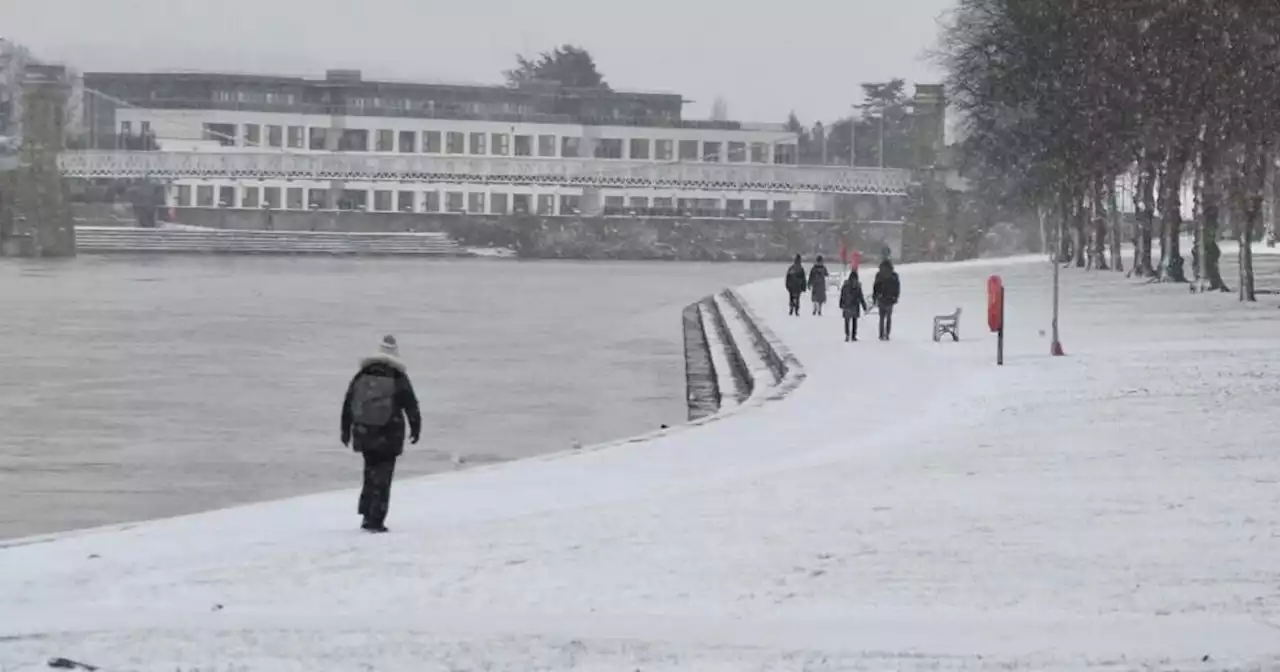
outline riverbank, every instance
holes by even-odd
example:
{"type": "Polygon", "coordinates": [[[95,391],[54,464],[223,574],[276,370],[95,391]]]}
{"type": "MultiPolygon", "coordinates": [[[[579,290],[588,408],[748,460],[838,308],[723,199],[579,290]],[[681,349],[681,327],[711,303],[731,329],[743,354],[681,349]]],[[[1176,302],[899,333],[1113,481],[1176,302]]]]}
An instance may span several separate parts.
{"type": "Polygon", "coordinates": [[[345,491],[59,538],[0,549],[0,661],[19,665],[60,655],[112,669],[151,670],[238,665],[273,670],[405,669],[758,670],[1261,669],[1280,661],[1280,604],[1273,558],[1280,554],[1280,457],[1272,448],[1280,423],[1273,410],[1280,370],[1280,316],[1273,306],[1242,306],[1226,295],[1188,296],[1185,287],[1128,283],[1117,275],[1064,271],[1063,337],[1069,358],[1048,358],[1048,273],[1042,261],[903,268],[904,294],[892,342],[843,343],[838,317],[787,317],[778,280],[744,287],[740,297],[806,370],[795,391],[722,418],[633,442],[397,483],[387,535],[368,537],[355,530],[354,492],[345,491]],[[994,366],[994,343],[984,329],[984,279],[994,271],[1005,277],[1010,312],[1005,367],[994,366]],[[960,343],[932,343],[932,316],[963,308],[960,343]]]}

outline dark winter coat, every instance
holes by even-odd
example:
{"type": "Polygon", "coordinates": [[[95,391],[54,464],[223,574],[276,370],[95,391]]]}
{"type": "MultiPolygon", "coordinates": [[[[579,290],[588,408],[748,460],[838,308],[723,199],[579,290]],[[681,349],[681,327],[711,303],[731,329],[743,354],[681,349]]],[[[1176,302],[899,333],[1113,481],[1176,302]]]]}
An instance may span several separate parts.
{"type": "Polygon", "coordinates": [[[824,264],[818,263],[811,268],[809,275],[808,283],[812,293],[812,301],[819,303],[825,303],[827,292],[827,285],[829,272],[824,264]]]}
{"type": "Polygon", "coordinates": [[[789,267],[786,276],[786,285],[787,291],[791,294],[801,294],[807,289],[805,270],[801,264],[797,263],[789,267]]]}
{"type": "Polygon", "coordinates": [[[857,317],[868,308],[861,284],[856,274],[851,274],[842,286],[841,291],[839,305],[845,316],[857,317]]]}
{"type": "Polygon", "coordinates": [[[393,358],[379,355],[364,360],[361,364],[361,369],[351,380],[343,402],[341,426],[343,442],[351,441],[353,450],[361,453],[397,456],[402,453],[405,439],[405,418],[408,418],[410,435],[416,442],[421,430],[421,419],[419,405],[413,388],[402,363],[393,358]],[[370,427],[353,423],[352,401],[357,381],[364,375],[390,377],[395,380],[394,410],[391,420],[381,427],[370,427]]]}
{"type": "Polygon", "coordinates": [[[874,280],[872,301],[880,307],[897,305],[900,297],[901,283],[898,275],[890,263],[886,262],[881,267],[874,280]]]}

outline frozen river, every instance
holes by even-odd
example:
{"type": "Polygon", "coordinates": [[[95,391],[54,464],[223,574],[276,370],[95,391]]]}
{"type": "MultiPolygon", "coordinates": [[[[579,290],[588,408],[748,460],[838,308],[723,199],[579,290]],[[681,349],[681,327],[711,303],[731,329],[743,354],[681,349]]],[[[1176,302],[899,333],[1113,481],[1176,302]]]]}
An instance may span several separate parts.
{"type": "Polygon", "coordinates": [[[397,335],[424,410],[424,440],[401,461],[400,474],[421,474],[454,468],[452,455],[472,464],[516,458],[650,430],[685,420],[680,308],[705,294],[784,270],[759,264],[614,263],[198,257],[84,258],[69,262],[0,262],[0,538],[183,513],[358,484],[358,460],[337,441],[342,394],[359,358],[371,352],[384,332],[397,335]]]}

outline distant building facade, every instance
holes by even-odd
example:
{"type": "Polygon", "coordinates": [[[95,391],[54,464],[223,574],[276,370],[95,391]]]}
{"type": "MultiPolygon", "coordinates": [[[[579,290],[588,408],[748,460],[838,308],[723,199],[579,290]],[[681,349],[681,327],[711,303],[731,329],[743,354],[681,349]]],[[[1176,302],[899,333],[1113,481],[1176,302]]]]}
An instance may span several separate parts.
{"type": "Polygon", "coordinates": [[[429,174],[410,181],[360,180],[337,175],[321,180],[272,179],[253,174],[173,179],[167,190],[168,206],[180,207],[271,208],[285,210],[363,210],[371,212],[459,212],[493,215],[523,213],[547,215],[645,213],[664,212],[732,217],[829,216],[831,199],[813,191],[745,190],[687,181],[656,187],[652,181],[611,180],[618,186],[576,186],[539,180],[536,173],[554,174],[587,162],[597,174],[615,171],[621,177],[665,164],[795,167],[798,137],[782,127],[683,119],[681,95],[571,89],[552,84],[518,87],[402,83],[366,81],[358,71],[333,70],[322,79],[224,74],[160,73],[85,73],[83,148],[255,154],[368,156],[379,159],[427,155],[477,167],[477,176],[516,159],[533,174],[525,183],[433,180],[429,174]]]}

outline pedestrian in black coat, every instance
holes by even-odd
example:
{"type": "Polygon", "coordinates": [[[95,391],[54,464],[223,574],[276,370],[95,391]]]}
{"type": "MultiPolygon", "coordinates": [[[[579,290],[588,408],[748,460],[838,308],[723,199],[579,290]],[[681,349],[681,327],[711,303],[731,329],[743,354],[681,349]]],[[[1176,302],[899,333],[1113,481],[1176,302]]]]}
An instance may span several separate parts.
{"type": "Polygon", "coordinates": [[[364,456],[364,479],[357,512],[363,517],[362,528],[371,532],[386,532],[385,521],[396,460],[402,454],[405,440],[405,418],[408,420],[410,441],[415,444],[420,440],[421,418],[418,402],[394,337],[389,335],[382,340],[378,353],[361,361],[360,370],[351,380],[344,398],[341,421],[341,441],[364,456]]]}
{"type": "Polygon", "coordinates": [[[785,279],[786,288],[789,295],[789,315],[800,315],[800,296],[807,290],[806,273],[802,263],[801,256],[797,254],[792,265],[788,269],[785,279]]]}
{"type": "Polygon", "coordinates": [[[823,257],[818,255],[814,264],[809,273],[808,284],[811,291],[811,298],[813,305],[813,315],[821,316],[823,306],[826,302],[827,288],[829,273],[824,264],[823,257]]]}
{"type": "Polygon", "coordinates": [[[849,273],[841,289],[839,304],[843,314],[845,335],[846,342],[856,342],[858,322],[861,312],[866,311],[868,307],[856,269],[852,269],[849,273]]]}
{"type": "Polygon", "coordinates": [[[873,294],[872,301],[876,304],[879,314],[879,321],[880,341],[890,341],[892,325],[892,315],[894,307],[899,301],[901,289],[901,285],[899,277],[890,261],[886,259],[881,263],[873,284],[873,294]]]}

